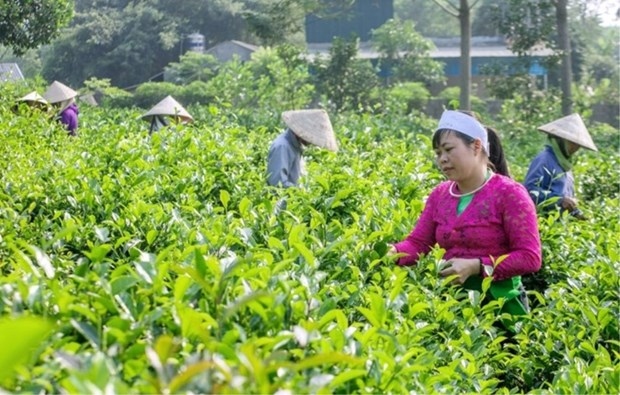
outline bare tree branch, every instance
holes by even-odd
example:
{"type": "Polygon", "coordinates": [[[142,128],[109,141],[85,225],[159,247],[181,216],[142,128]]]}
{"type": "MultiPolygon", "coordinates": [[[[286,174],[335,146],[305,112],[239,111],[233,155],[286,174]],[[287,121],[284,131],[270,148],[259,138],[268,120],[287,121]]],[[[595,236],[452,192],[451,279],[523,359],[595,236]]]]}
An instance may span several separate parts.
{"type": "Polygon", "coordinates": [[[434,2],[446,12],[453,16],[458,18],[459,16],[459,11],[454,5],[450,3],[444,4],[442,1],[438,0],[433,0],[434,2]]]}

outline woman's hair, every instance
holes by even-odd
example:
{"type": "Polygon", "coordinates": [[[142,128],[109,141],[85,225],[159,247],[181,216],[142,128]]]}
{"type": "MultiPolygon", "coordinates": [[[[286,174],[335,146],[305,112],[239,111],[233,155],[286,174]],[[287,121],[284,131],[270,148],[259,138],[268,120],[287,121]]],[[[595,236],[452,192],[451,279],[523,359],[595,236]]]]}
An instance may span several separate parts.
{"type": "MultiPolygon", "coordinates": [[[[505,176],[510,177],[508,166],[500,139],[496,131],[492,128],[485,126],[487,132],[489,147],[488,157],[489,161],[488,166],[497,173],[505,176]]],[[[437,149],[440,145],[441,137],[446,133],[452,133],[466,144],[469,145],[473,143],[475,139],[460,132],[450,129],[439,129],[434,134],[432,140],[433,149],[437,149]]],[[[477,120],[479,120],[473,112],[460,110],[462,112],[473,117],[477,120]]]]}
{"type": "Polygon", "coordinates": [[[489,127],[485,127],[487,131],[488,137],[489,147],[490,153],[488,154],[490,163],[496,172],[500,174],[505,176],[510,177],[508,166],[504,153],[502,145],[498,134],[493,128],[489,127]]]}

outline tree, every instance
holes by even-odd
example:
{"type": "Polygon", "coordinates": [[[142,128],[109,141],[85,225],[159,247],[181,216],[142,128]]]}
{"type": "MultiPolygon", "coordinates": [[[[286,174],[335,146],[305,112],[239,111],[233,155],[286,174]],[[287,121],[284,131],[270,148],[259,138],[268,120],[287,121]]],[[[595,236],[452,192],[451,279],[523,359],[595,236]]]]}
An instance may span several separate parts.
{"type": "Polygon", "coordinates": [[[554,3],[556,11],[556,18],[558,37],[558,46],[561,53],[561,80],[562,102],[562,111],[563,115],[570,115],[572,112],[572,94],[571,90],[572,82],[571,51],[570,40],[568,26],[568,0],[555,0],[554,3]]]}
{"type": "Polygon", "coordinates": [[[399,19],[391,19],[378,28],[372,31],[372,44],[382,55],[381,63],[391,71],[395,81],[419,81],[429,85],[433,83],[442,81],[444,77],[442,64],[430,58],[430,51],[435,47],[431,41],[423,37],[417,32],[413,21],[403,21],[399,19]]]}
{"type": "Polygon", "coordinates": [[[66,81],[74,86],[80,86],[83,81],[92,77],[109,78],[115,86],[125,87],[145,81],[162,72],[165,65],[176,58],[176,54],[173,50],[179,39],[176,30],[176,21],[160,11],[145,3],[129,4],[125,9],[100,9],[76,16],[76,24],[45,53],[42,74],[48,80],[56,79],[66,81]]]}
{"type": "Polygon", "coordinates": [[[181,1],[161,0],[76,0],[76,15],[72,24],[59,39],[43,52],[43,74],[46,78],[63,80],[77,86],[90,77],[109,78],[114,86],[128,87],[159,77],[168,63],[177,61],[184,51],[184,40],[189,34],[198,32],[204,36],[207,48],[223,41],[232,39],[256,42],[257,36],[263,43],[272,44],[290,40],[292,34],[302,28],[305,11],[319,11],[332,0],[305,0],[301,1],[283,0],[187,0],[181,1]]]}
{"type": "Polygon", "coordinates": [[[562,113],[567,115],[573,112],[572,84],[573,80],[573,65],[579,64],[579,58],[583,58],[585,54],[593,52],[587,50],[585,46],[599,45],[598,41],[603,35],[600,30],[600,23],[596,15],[591,15],[591,10],[596,2],[581,0],[567,1],[569,0],[508,0],[506,6],[497,17],[500,21],[500,30],[510,38],[513,51],[524,57],[533,47],[541,45],[554,49],[560,64],[560,85],[562,93],[562,113]],[[575,21],[572,26],[582,26],[584,21],[598,21],[588,23],[589,28],[582,31],[580,35],[592,35],[590,40],[571,40],[571,21],[575,21]],[[578,48],[572,48],[576,44],[578,48]]]}
{"type": "Polygon", "coordinates": [[[460,48],[461,52],[460,59],[460,109],[470,110],[471,106],[470,100],[471,88],[471,58],[470,54],[471,48],[471,10],[475,7],[479,0],[472,0],[470,6],[470,0],[459,0],[459,7],[449,1],[445,0],[432,0],[447,13],[458,18],[460,27],[460,48]]]}
{"type": "Polygon", "coordinates": [[[24,54],[26,50],[39,47],[50,42],[58,35],[62,27],[69,23],[73,15],[73,5],[71,0],[40,0],[36,1],[18,0],[16,1],[1,1],[0,6],[0,45],[11,48],[14,54],[19,55],[24,54]]]}
{"type": "Polygon", "coordinates": [[[78,11],[70,28],[44,52],[43,75],[48,79],[60,79],[77,86],[90,77],[109,78],[114,86],[129,87],[161,76],[165,66],[169,63],[178,60],[183,48],[183,39],[190,33],[199,32],[205,35],[208,44],[214,44],[227,39],[244,39],[243,20],[240,13],[243,5],[240,1],[228,0],[203,1],[199,0],[186,0],[179,2],[156,0],[129,1],[125,0],[81,0],[76,3],[78,11]]]}
{"type": "Polygon", "coordinates": [[[165,68],[168,81],[178,84],[188,84],[194,81],[207,81],[216,74],[219,63],[217,59],[212,54],[203,54],[190,51],[180,57],[180,61],[168,64],[165,68]]]}
{"type": "Polygon", "coordinates": [[[459,28],[457,24],[451,23],[446,23],[445,13],[431,1],[427,0],[394,0],[394,10],[395,16],[402,20],[410,20],[414,22],[417,31],[422,35],[426,37],[453,37],[459,35],[459,28]]]}
{"type": "Polygon", "coordinates": [[[377,86],[379,82],[375,71],[369,61],[357,59],[359,40],[355,38],[348,40],[336,37],[330,48],[329,59],[317,59],[315,63],[317,84],[320,93],[325,94],[337,111],[349,109],[355,110],[369,103],[372,89],[377,86]]]}
{"type": "Polygon", "coordinates": [[[296,0],[246,0],[245,10],[243,12],[243,16],[249,28],[264,44],[273,45],[284,42],[291,35],[302,31],[303,27],[303,22],[306,11],[305,7],[296,0]]]}
{"type": "Polygon", "coordinates": [[[249,31],[253,34],[264,44],[271,46],[293,41],[292,39],[297,34],[303,32],[305,16],[309,13],[335,18],[341,17],[349,11],[354,1],[312,0],[242,0],[244,9],[241,13],[249,31]]]}

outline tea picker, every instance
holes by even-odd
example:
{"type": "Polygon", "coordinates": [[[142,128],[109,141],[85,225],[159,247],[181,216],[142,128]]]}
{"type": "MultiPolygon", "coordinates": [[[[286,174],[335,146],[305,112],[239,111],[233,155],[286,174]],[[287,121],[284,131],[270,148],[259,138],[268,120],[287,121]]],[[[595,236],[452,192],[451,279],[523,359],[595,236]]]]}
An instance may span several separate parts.
{"type": "Polygon", "coordinates": [[[193,118],[185,108],[175,100],[172,96],[168,95],[140,117],[149,122],[149,134],[150,134],[172,124],[187,123],[193,122],[193,118]]]}
{"type": "MultiPolygon", "coordinates": [[[[338,147],[334,132],[328,115],[324,110],[318,109],[284,111],[281,118],[286,125],[285,130],[273,141],[269,149],[267,168],[267,183],[271,186],[283,188],[288,188],[298,186],[300,177],[306,173],[302,154],[307,146],[312,145],[334,152],[338,152],[338,147]]],[[[286,198],[281,198],[276,204],[274,212],[278,213],[286,208],[286,198]]]]}
{"type": "Polygon", "coordinates": [[[537,129],[548,134],[548,141],[543,150],[534,158],[529,167],[524,184],[535,204],[541,208],[543,213],[555,210],[565,211],[579,219],[586,218],[578,207],[574,189],[574,181],[572,170],[575,154],[581,148],[598,151],[581,117],[577,114],[572,114],[541,126],[537,129]]]}
{"type": "Polygon", "coordinates": [[[434,188],[427,200],[425,206],[412,231],[405,239],[391,246],[387,254],[398,256],[397,264],[403,266],[415,265],[422,255],[426,255],[437,245],[445,250],[443,258],[446,262],[438,262],[438,275],[444,277],[454,277],[454,281],[465,289],[482,292],[484,278],[492,278],[484,302],[503,299],[503,305],[498,312],[498,324],[513,334],[519,317],[528,314],[529,310],[526,294],[521,281],[521,276],[538,271],[541,265],[541,243],[538,227],[535,207],[524,187],[509,177],[501,143],[494,130],[481,124],[474,116],[458,111],[444,111],[432,139],[437,164],[447,179],[434,188]],[[501,313],[508,313],[511,318],[506,320],[501,313]]]}
{"type": "Polygon", "coordinates": [[[54,81],[43,95],[43,98],[53,106],[58,112],[56,119],[65,126],[70,136],[77,136],[79,110],[75,100],[77,93],[76,91],[58,81],[54,81]]]}
{"type": "Polygon", "coordinates": [[[39,111],[47,112],[50,108],[50,103],[44,98],[36,91],[33,91],[16,100],[15,106],[13,107],[14,111],[18,112],[21,105],[25,105],[32,109],[41,110],[39,111]]]}

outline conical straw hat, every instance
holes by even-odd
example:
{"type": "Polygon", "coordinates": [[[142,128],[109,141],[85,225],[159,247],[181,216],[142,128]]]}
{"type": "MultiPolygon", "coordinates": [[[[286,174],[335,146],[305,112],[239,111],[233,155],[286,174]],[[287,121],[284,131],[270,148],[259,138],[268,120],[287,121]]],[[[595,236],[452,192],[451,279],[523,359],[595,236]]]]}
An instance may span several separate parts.
{"type": "Polygon", "coordinates": [[[21,102],[34,102],[46,105],[50,104],[38,93],[39,92],[33,91],[26,95],[16,100],[16,101],[21,102]]]}
{"type": "Polygon", "coordinates": [[[577,144],[582,147],[595,151],[598,151],[581,117],[577,114],[572,114],[538,127],[539,130],[549,134],[577,144]]]}
{"type": "Polygon", "coordinates": [[[310,110],[296,110],[286,111],[282,113],[282,118],[285,124],[300,138],[312,144],[329,150],[334,152],[338,152],[338,147],[332,126],[328,115],[324,110],[318,109],[310,110]]]}
{"type": "Polygon", "coordinates": [[[71,99],[77,96],[77,92],[65,85],[57,81],[54,81],[43,95],[44,98],[50,103],[56,103],[71,99]]]}
{"type": "Polygon", "coordinates": [[[142,118],[149,118],[156,115],[176,116],[180,118],[186,122],[193,122],[193,117],[185,110],[183,106],[176,101],[172,96],[169,95],[163,99],[142,116],[142,118]]]}

